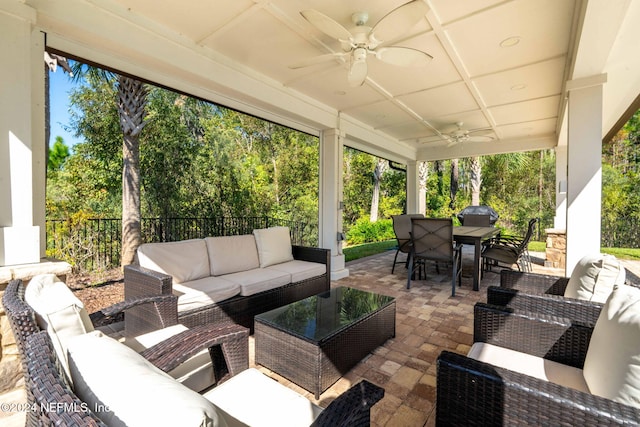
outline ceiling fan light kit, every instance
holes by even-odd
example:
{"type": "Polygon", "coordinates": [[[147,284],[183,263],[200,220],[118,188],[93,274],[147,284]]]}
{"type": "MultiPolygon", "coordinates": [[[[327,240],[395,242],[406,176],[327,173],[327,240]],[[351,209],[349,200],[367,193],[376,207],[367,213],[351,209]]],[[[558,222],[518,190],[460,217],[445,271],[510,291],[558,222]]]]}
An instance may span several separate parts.
{"type": "Polygon", "coordinates": [[[351,86],[359,86],[363,84],[368,74],[367,56],[372,55],[377,59],[389,64],[401,66],[423,66],[430,62],[432,56],[420,50],[399,46],[386,46],[385,43],[390,42],[403,34],[421,20],[428,11],[427,5],[421,0],[414,0],[398,7],[387,14],[372,27],[366,26],[370,15],[365,11],[360,11],[352,14],[351,19],[355,26],[350,31],[333,19],[315,10],[305,10],[300,12],[303,18],[322,32],[339,41],[344,52],[326,54],[311,58],[289,66],[294,69],[309,66],[349,56],[349,62],[348,81],[351,86]]]}

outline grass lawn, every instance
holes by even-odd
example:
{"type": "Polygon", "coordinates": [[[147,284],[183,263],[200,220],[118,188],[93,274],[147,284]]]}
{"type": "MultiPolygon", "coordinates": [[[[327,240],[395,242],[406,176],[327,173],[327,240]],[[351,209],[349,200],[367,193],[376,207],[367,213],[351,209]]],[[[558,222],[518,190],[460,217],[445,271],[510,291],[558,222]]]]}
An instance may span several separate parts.
{"type": "MultiPolygon", "coordinates": [[[[344,248],[343,252],[345,256],[345,262],[351,261],[357,259],[387,251],[396,248],[396,239],[386,240],[388,241],[361,244],[344,248]]],[[[615,256],[620,259],[640,260],[640,249],[636,248],[602,248],[601,251],[615,256]]],[[[535,252],[545,252],[546,242],[531,241],[529,245],[529,250],[535,252]]]]}

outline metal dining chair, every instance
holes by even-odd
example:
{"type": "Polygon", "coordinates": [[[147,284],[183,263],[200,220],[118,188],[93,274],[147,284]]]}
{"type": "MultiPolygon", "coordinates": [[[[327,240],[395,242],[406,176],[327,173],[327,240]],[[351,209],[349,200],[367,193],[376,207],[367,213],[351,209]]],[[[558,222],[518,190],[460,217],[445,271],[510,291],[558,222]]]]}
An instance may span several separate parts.
{"type": "Polygon", "coordinates": [[[453,238],[453,222],[452,218],[411,218],[411,243],[409,255],[408,270],[407,289],[410,289],[412,277],[414,273],[414,269],[417,267],[419,273],[423,271],[425,261],[446,262],[452,266],[451,274],[452,296],[455,296],[455,284],[457,279],[459,287],[461,284],[461,244],[455,245],[453,238]]]}
{"type": "Polygon", "coordinates": [[[392,274],[394,273],[395,265],[398,263],[402,263],[406,266],[408,262],[408,256],[410,249],[411,239],[410,235],[411,229],[411,218],[424,218],[423,214],[403,214],[401,215],[392,215],[393,227],[397,242],[397,248],[392,267],[392,274]],[[397,261],[398,255],[401,253],[407,253],[407,259],[404,261],[397,261]]]}

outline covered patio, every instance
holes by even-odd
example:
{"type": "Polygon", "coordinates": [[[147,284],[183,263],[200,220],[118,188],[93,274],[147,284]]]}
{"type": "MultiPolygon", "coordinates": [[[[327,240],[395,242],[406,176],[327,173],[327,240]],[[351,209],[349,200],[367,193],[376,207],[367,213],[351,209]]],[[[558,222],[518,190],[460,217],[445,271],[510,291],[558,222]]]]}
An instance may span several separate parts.
{"type": "Polygon", "coordinates": [[[463,277],[462,287],[452,299],[447,277],[432,276],[406,290],[406,271],[400,268],[390,275],[393,252],[346,265],[342,251],[342,152],[346,145],[407,166],[407,214],[424,210],[419,178],[419,162],[552,148],[556,153],[556,214],[554,228],[567,232],[566,270],[552,272],[537,265],[533,271],[568,275],[582,255],[600,250],[601,161],[602,141],[611,137],[640,106],[640,57],[635,54],[640,36],[640,2],[625,0],[487,0],[481,1],[419,0],[417,19],[404,15],[395,25],[407,31],[394,33],[381,47],[401,46],[422,51],[433,57],[426,67],[395,67],[379,61],[375,47],[366,46],[368,70],[362,85],[350,86],[348,76],[358,47],[347,46],[317,28],[299,12],[314,9],[353,32],[352,13],[367,12],[370,26],[407,1],[224,0],[211,3],[189,0],[162,5],[146,0],[5,0],[0,7],[0,43],[8,65],[0,70],[2,85],[0,105],[0,268],[39,263],[45,254],[45,101],[43,56],[45,49],[92,63],[303,131],[320,137],[319,247],[330,249],[332,286],[353,286],[398,298],[397,334],[320,397],[322,406],[360,377],[385,387],[386,396],[371,415],[375,425],[422,426],[434,423],[436,357],[444,348],[465,353],[472,341],[473,304],[486,298],[486,287],[497,283],[499,275],[487,273],[478,293],[471,290],[471,276],[463,277]],[[327,53],[332,60],[294,70],[290,65],[327,53]],[[476,141],[466,136],[476,134],[485,138],[476,141]]]}

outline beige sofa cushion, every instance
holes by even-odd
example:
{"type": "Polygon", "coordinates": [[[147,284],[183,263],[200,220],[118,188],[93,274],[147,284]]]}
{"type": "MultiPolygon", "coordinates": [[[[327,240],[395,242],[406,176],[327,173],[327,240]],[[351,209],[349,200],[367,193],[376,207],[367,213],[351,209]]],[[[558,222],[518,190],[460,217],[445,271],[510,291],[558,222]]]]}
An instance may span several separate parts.
{"type": "Polygon", "coordinates": [[[584,377],[592,393],[631,406],[640,407],[640,289],[624,285],[617,285],[602,310],[596,323],[589,346],[584,365],[584,377]]]}
{"type": "Polygon", "coordinates": [[[291,277],[290,273],[262,268],[247,271],[228,274],[224,276],[225,280],[238,284],[241,288],[240,295],[245,296],[249,296],[264,291],[282,286],[291,283],[291,277]]]}
{"type": "MultiPolygon", "coordinates": [[[[167,374],[182,384],[195,391],[200,392],[212,386],[216,382],[213,370],[211,357],[207,349],[204,349],[167,374]]],[[[189,329],[181,324],[171,326],[134,337],[126,337],[121,341],[130,348],[139,353],[171,337],[189,329]]]]}
{"type": "Polygon", "coordinates": [[[71,340],[68,347],[70,368],[74,384],[74,391],[91,409],[98,408],[95,414],[110,426],[124,427],[147,426],[187,427],[192,426],[225,426],[224,420],[220,421],[215,406],[204,397],[184,386],[157,368],[133,350],[98,331],[78,336],[71,340]]]}
{"type": "Polygon", "coordinates": [[[320,276],[326,273],[326,265],[314,262],[294,260],[266,267],[267,269],[289,273],[291,276],[291,282],[297,282],[315,277],[320,276]]]}
{"type": "Polygon", "coordinates": [[[93,331],[93,326],[82,302],[74,295],[70,289],[53,274],[42,274],[32,278],[25,290],[25,302],[36,312],[36,320],[40,328],[47,331],[52,341],[55,350],[59,359],[62,363],[69,377],[67,354],[68,341],[73,337],[93,331]]]}
{"type": "Polygon", "coordinates": [[[210,275],[215,276],[249,270],[260,267],[255,239],[253,235],[249,235],[210,237],[205,238],[208,252],[210,268],[210,275]]]}
{"type": "Polygon", "coordinates": [[[583,376],[583,371],[577,368],[516,351],[486,343],[476,342],[471,348],[467,356],[476,360],[517,372],[546,381],[588,393],[589,389],[583,376]]]}
{"type": "Polygon", "coordinates": [[[564,293],[565,297],[573,298],[590,301],[604,303],[610,294],[615,284],[624,284],[626,276],[625,269],[620,262],[615,256],[606,254],[596,254],[583,257],[576,265],[572,273],[564,293]]]}
{"type": "Polygon", "coordinates": [[[182,312],[193,309],[204,307],[227,299],[239,294],[241,290],[241,286],[222,277],[207,276],[207,277],[200,279],[173,285],[173,294],[178,296],[178,312],[182,312]]]}
{"type": "Polygon", "coordinates": [[[204,394],[204,397],[213,402],[218,409],[221,418],[225,419],[229,427],[243,427],[247,426],[258,427],[289,427],[310,426],[323,409],[315,405],[299,394],[263,374],[254,368],[250,368],[233,377],[227,381],[204,394]]]}
{"type": "Polygon", "coordinates": [[[210,275],[209,259],[206,244],[204,239],[192,239],[175,242],[149,243],[140,246],[137,251],[138,259],[140,266],[170,275],[173,277],[173,283],[181,283],[206,277],[210,275]]]}
{"type": "Polygon", "coordinates": [[[264,268],[268,266],[293,260],[289,228],[287,227],[273,227],[264,229],[254,229],[253,233],[255,237],[260,263],[260,267],[264,268]]]}

